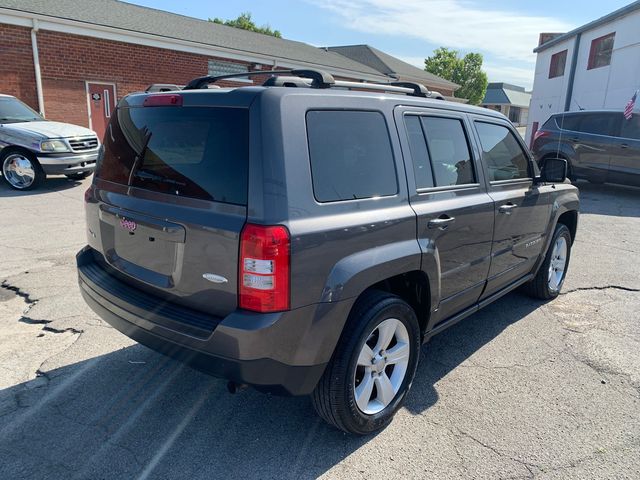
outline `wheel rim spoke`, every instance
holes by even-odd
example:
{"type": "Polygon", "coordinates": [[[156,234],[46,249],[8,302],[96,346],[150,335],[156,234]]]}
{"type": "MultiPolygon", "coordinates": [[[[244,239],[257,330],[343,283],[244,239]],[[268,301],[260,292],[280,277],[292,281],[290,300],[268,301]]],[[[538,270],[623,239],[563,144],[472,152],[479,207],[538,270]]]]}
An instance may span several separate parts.
{"type": "Polygon", "coordinates": [[[397,325],[397,320],[393,319],[389,319],[381,323],[378,327],[379,337],[374,351],[377,352],[384,350],[388,347],[392,340],[396,331],[397,325]]]}
{"type": "Polygon", "coordinates": [[[374,354],[370,347],[365,343],[359,355],[357,364],[360,366],[370,367],[372,363],[373,357],[374,359],[374,354]]]}
{"type": "Polygon", "coordinates": [[[383,372],[374,378],[376,388],[377,398],[384,406],[388,405],[393,399],[395,395],[395,391],[393,386],[390,380],[386,374],[383,372]]]}
{"type": "Polygon", "coordinates": [[[389,350],[386,351],[386,364],[394,364],[399,363],[403,361],[408,361],[410,350],[408,343],[401,343],[399,342],[393,347],[389,350]]]}
{"type": "Polygon", "coordinates": [[[356,387],[355,392],[356,402],[361,411],[366,411],[371,399],[372,394],[374,385],[374,381],[370,373],[366,371],[365,375],[360,384],[356,387]]]}

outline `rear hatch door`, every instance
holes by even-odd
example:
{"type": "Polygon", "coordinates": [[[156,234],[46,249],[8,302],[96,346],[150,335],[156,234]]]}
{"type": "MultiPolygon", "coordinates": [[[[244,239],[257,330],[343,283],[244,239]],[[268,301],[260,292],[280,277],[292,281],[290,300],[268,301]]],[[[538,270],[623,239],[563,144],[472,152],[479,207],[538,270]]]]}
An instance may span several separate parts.
{"type": "Polygon", "coordinates": [[[249,109],[212,106],[188,106],[180,94],[147,95],[153,101],[123,102],[113,116],[104,138],[104,151],[96,173],[93,212],[88,212],[90,243],[100,254],[100,260],[110,272],[132,286],[187,307],[218,316],[227,315],[237,307],[237,270],[239,239],[247,214],[247,177],[249,150],[249,109]]]}

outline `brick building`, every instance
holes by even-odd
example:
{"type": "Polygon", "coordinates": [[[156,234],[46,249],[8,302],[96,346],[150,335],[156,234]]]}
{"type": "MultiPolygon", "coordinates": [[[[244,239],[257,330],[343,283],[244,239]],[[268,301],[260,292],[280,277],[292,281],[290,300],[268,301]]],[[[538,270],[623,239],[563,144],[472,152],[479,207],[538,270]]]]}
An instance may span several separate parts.
{"type": "MultiPolygon", "coordinates": [[[[0,0],[0,62],[2,69],[0,76],[0,92],[18,97],[37,110],[44,112],[48,118],[87,126],[101,133],[118,99],[131,92],[143,90],[152,83],[184,84],[196,76],[285,68],[315,68],[327,71],[338,78],[369,82],[388,82],[396,77],[329,49],[320,49],[304,43],[277,38],[175,14],[112,0],[0,0]]],[[[238,86],[262,83],[266,77],[236,78],[221,86],[238,86]]],[[[439,88],[437,83],[429,87],[449,96],[457,86],[450,83],[450,90],[439,88]]]]}

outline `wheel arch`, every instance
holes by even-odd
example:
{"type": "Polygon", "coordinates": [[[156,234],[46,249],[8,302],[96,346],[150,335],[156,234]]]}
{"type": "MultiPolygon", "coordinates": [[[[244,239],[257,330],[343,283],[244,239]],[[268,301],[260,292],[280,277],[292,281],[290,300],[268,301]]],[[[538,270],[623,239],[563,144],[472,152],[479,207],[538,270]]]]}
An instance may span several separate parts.
{"type": "Polygon", "coordinates": [[[563,224],[568,227],[571,234],[571,241],[573,245],[577,230],[578,218],[578,210],[567,210],[558,217],[556,224],[563,224]]]}
{"type": "Polygon", "coordinates": [[[0,160],[4,160],[6,156],[12,153],[17,152],[21,152],[26,154],[30,156],[31,160],[35,162],[39,167],[40,164],[37,158],[37,153],[23,146],[17,145],[7,145],[0,150],[0,160]]]}
{"type": "Polygon", "coordinates": [[[409,304],[415,312],[419,323],[422,337],[424,337],[430,316],[431,312],[431,283],[426,273],[420,270],[412,270],[383,279],[369,286],[359,295],[354,304],[354,307],[361,298],[366,297],[370,292],[375,290],[389,293],[397,296],[409,304]]]}

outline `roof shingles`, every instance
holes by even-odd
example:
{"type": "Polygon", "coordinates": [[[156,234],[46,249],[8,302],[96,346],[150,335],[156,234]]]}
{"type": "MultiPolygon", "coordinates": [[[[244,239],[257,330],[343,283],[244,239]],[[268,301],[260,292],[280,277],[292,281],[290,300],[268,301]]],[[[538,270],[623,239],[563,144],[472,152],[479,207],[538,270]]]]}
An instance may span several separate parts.
{"type": "Polygon", "coordinates": [[[329,50],[339,53],[351,59],[364,64],[386,75],[391,75],[399,77],[404,80],[412,80],[427,84],[429,86],[449,89],[454,91],[460,87],[458,85],[421,69],[368,45],[350,45],[348,46],[340,46],[328,47],[329,50]]]}
{"type": "Polygon", "coordinates": [[[256,54],[269,57],[282,62],[303,62],[321,67],[333,68],[366,76],[381,80],[386,78],[377,70],[333,52],[317,48],[301,42],[283,39],[155,9],[139,6],[116,0],[53,0],[0,0],[0,8],[8,9],[90,24],[153,35],[166,38],[192,42],[207,46],[224,48],[249,55],[256,54]]]}

